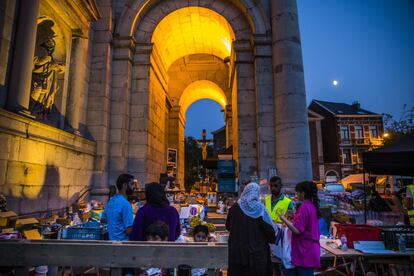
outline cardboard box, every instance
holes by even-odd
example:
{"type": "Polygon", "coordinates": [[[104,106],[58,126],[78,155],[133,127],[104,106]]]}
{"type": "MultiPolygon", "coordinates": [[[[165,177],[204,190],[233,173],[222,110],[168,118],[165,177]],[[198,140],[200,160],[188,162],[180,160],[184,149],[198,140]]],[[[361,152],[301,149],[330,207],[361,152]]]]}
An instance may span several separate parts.
{"type": "Polygon", "coordinates": [[[8,211],[4,212],[0,212],[0,227],[7,227],[10,219],[17,216],[17,214],[12,211],[8,211]]]}
{"type": "Polygon", "coordinates": [[[16,222],[15,227],[17,228],[19,227],[31,225],[37,224],[40,222],[35,218],[26,218],[24,219],[20,219],[16,220],[16,222]]]}
{"type": "Polygon", "coordinates": [[[41,240],[42,238],[38,230],[34,229],[30,230],[28,230],[24,231],[24,236],[25,234],[26,239],[31,240],[41,240]]]}

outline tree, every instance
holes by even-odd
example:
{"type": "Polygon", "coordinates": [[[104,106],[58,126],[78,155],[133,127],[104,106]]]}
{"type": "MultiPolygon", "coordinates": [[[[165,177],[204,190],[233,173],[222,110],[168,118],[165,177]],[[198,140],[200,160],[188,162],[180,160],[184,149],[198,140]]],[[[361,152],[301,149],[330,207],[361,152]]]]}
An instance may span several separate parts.
{"type": "Polygon", "coordinates": [[[201,148],[199,146],[197,142],[193,137],[190,136],[185,138],[185,190],[190,191],[194,183],[195,182],[200,180],[199,173],[198,169],[201,164],[202,156],[201,148]]]}
{"type": "MultiPolygon", "coordinates": [[[[201,173],[200,169],[202,165],[202,150],[199,144],[195,138],[191,136],[185,138],[185,175],[184,179],[185,183],[185,189],[189,192],[196,181],[200,181],[200,173],[201,173]]],[[[207,145],[207,156],[210,157],[213,155],[213,148],[211,145],[207,145]]]]}
{"type": "Polygon", "coordinates": [[[403,107],[403,110],[400,117],[396,120],[392,115],[388,114],[383,114],[385,129],[388,136],[385,140],[385,145],[393,142],[404,136],[409,135],[414,135],[414,106],[408,109],[406,103],[403,107]]]}

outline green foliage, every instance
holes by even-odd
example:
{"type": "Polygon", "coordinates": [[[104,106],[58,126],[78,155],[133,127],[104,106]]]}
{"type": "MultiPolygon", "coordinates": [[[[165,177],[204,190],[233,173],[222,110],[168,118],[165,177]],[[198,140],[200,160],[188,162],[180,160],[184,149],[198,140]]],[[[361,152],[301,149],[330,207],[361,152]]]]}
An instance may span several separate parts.
{"type": "Polygon", "coordinates": [[[201,149],[198,145],[197,140],[190,136],[185,138],[185,190],[190,191],[195,181],[199,181],[198,169],[201,165],[202,155],[201,149]]]}
{"type": "Polygon", "coordinates": [[[383,114],[385,129],[389,136],[384,140],[385,144],[390,144],[402,137],[408,135],[414,135],[414,106],[407,109],[407,105],[404,105],[400,118],[394,119],[392,115],[388,114],[383,114]]]}

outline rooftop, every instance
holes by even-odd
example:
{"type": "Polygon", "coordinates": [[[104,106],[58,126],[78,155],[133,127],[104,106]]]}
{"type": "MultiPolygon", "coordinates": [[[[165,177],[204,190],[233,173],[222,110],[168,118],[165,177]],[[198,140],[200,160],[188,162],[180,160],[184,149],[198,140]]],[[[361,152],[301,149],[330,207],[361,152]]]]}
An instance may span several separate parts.
{"type": "Polygon", "coordinates": [[[330,102],[317,100],[312,100],[312,101],[309,107],[310,107],[314,104],[316,104],[320,106],[331,113],[335,115],[377,115],[381,116],[382,115],[361,108],[359,103],[355,102],[351,104],[341,103],[330,102]]]}

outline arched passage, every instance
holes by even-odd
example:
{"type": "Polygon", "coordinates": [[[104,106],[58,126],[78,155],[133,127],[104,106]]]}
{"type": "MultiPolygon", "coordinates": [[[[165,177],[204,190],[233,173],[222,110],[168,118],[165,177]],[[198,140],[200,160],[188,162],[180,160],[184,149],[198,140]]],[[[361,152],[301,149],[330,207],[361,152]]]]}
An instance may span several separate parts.
{"type": "MultiPolygon", "coordinates": [[[[227,0],[225,4],[217,2],[211,3],[204,2],[195,7],[188,7],[188,1],[138,1],[131,1],[130,9],[136,9],[137,14],[132,21],[126,17],[121,19],[116,31],[119,35],[118,43],[123,49],[115,50],[115,63],[123,63],[127,67],[128,62],[121,60],[128,56],[127,47],[131,47],[127,40],[128,35],[134,35],[134,51],[131,72],[131,76],[132,82],[130,88],[130,109],[128,145],[128,171],[135,174],[145,182],[158,180],[159,173],[165,171],[166,163],[166,154],[168,147],[174,147],[169,142],[175,131],[180,129],[177,124],[170,124],[175,121],[185,126],[185,116],[181,114],[180,98],[186,87],[196,81],[209,80],[221,88],[227,100],[224,112],[226,125],[230,125],[229,140],[233,143],[234,157],[239,160],[241,179],[245,179],[250,175],[258,171],[257,114],[256,108],[257,98],[262,92],[256,93],[255,62],[264,60],[267,67],[259,84],[259,91],[266,91],[271,94],[271,83],[264,83],[271,78],[271,57],[266,54],[258,59],[254,59],[253,44],[256,39],[253,35],[258,29],[263,36],[268,33],[270,25],[257,19],[261,18],[260,5],[245,6],[238,1],[227,0]],[[180,21],[193,20],[184,36],[178,32],[186,23],[180,21]],[[123,27],[127,21],[132,22],[129,30],[123,27]],[[157,37],[168,38],[165,42],[157,37]],[[184,17],[176,17],[180,12],[184,17]],[[163,28],[164,22],[169,22],[163,28]],[[239,154],[238,149],[244,149],[239,154]],[[228,41],[231,41],[230,49],[228,41]]],[[[274,163],[272,129],[266,135],[269,147],[262,147],[269,152],[268,163],[274,163]]],[[[271,117],[272,112],[270,108],[264,107],[261,113],[271,117]]],[[[265,43],[259,42],[264,47],[271,47],[265,43]]],[[[177,133],[177,140],[184,135],[177,133]]],[[[272,105],[271,98],[265,104],[272,105]]],[[[272,122],[268,121],[270,130],[272,122]]]]}
{"type": "MultiPolygon", "coordinates": [[[[201,7],[186,7],[174,11],[163,18],[154,29],[151,41],[153,45],[151,56],[151,62],[154,69],[149,81],[150,85],[150,101],[161,105],[165,93],[166,99],[170,100],[171,108],[160,111],[168,116],[168,122],[163,132],[162,120],[155,120],[160,118],[160,112],[150,108],[150,125],[160,130],[149,139],[162,141],[163,137],[167,148],[172,148],[178,151],[174,172],[178,182],[183,187],[184,173],[184,133],[187,108],[193,103],[201,99],[210,99],[219,103],[224,110],[231,100],[231,94],[222,90],[232,86],[229,79],[229,64],[223,61],[231,59],[232,51],[232,46],[235,36],[231,26],[225,18],[213,10],[201,7]],[[208,77],[212,72],[214,76],[208,77]]],[[[155,147],[152,152],[162,157],[162,152],[157,153],[155,147]]]]}
{"type": "Polygon", "coordinates": [[[179,104],[182,113],[185,114],[189,106],[195,102],[202,99],[210,99],[216,102],[224,109],[228,103],[225,93],[222,90],[218,85],[210,81],[206,80],[199,80],[201,81],[196,81],[190,84],[183,92],[180,99],[179,104]]]}
{"type": "Polygon", "coordinates": [[[231,47],[234,40],[234,34],[232,28],[223,16],[209,9],[200,7],[188,7],[174,11],[163,18],[154,31],[151,42],[153,43],[166,70],[171,66],[171,64],[180,58],[189,55],[202,53],[216,56],[224,60],[226,57],[230,57],[231,53],[231,47]]]}

